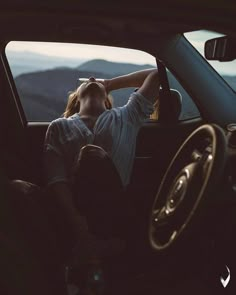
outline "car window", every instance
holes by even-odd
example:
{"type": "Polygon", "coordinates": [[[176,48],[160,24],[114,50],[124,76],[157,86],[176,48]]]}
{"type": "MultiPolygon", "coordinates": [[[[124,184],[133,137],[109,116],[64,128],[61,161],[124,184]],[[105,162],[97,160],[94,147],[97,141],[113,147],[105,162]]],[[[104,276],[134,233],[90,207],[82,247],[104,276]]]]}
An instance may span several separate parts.
{"type": "MultiPolygon", "coordinates": [[[[236,90],[236,60],[232,61],[223,62],[219,61],[210,61],[206,60],[222,77],[235,92],[236,90]]],[[[215,32],[204,30],[200,30],[196,31],[190,32],[184,34],[184,35],[188,41],[192,44],[201,55],[205,58],[204,53],[204,45],[207,40],[222,36],[225,36],[223,35],[215,32]]]]}
{"type": "MultiPolygon", "coordinates": [[[[48,42],[29,42],[11,41],[6,48],[6,55],[13,76],[20,100],[28,122],[49,122],[59,117],[63,114],[67,102],[68,94],[79,86],[78,78],[87,78],[91,76],[99,78],[109,78],[156,66],[155,57],[142,51],[124,48],[83,44],[52,43],[48,42]]],[[[183,102],[183,109],[179,120],[189,119],[200,115],[199,112],[191,99],[172,74],[168,72],[170,83],[170,87],[178,90],[182,94],[183,102]]],[[[111,92],[113,107],[123,106],[127,101],[134,88],[127,88],[111,92]]],[[[159,118],[153,114],[149,119],[156,120],[159,118]]]]}

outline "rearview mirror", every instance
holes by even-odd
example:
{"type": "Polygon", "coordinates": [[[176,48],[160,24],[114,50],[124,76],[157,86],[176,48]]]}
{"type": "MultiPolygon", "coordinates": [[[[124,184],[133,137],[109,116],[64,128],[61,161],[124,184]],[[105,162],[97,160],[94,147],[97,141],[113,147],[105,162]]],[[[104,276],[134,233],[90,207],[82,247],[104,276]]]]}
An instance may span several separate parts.
{"type": "Polygon", "coordinates": [[[204,50],[205,58],[209,60],[227,61],[231,61],[235,59],[236,59],[236,40],[233,39],[226,36],[222,37],[211,39],[205,42],[205,46],[204,50]]]}

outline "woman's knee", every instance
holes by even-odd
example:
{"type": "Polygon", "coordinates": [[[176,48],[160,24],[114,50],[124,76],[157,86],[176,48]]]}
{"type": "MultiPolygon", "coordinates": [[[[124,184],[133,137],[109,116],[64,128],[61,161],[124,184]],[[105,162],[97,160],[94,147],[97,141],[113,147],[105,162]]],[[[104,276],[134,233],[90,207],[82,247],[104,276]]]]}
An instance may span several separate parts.
{"type": "Polygon", "coordinates": [[[101,147],[95,145],[89,144],[81,148],[79,156],[79,160],[88,159],[90,160],[95,158],[98,159],[104,159],[108,158],[108,155],[106,151],[101,147]]]}
{"type": "Polygon", "coordinates": [[[120,177],[114,164],[112,160],[104,149],[98,146],[94,145],[86,145],[81,149],[77,164],[75,171],[75,185],[84,188],[86,187],[85,191],[99,191],[103,193],[108,192],[120,191],[122,189],[122,185],[120,177]]]}
{"type": "Polygon", "coordinates": [[[102,148],[98,146],[89,144],[81,148],[79,156],[77,162],[75,172],[75,181],[77,184],[80,183],[80,186],[87,185],[87,190],[89,190],[88,184],[100,184],[104,182],[104,176],[103,178],[104,173],[109,174],[110,168],[106,167],[111,165],[110,162],[111,160],[106,151],[102,148]]]}

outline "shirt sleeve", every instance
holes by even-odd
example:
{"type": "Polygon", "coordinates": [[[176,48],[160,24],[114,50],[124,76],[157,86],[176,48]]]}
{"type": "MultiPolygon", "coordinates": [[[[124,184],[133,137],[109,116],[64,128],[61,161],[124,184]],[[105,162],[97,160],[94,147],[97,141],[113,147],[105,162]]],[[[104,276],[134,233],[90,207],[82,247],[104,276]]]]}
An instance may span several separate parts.
{"type": "Polygon", "coordinates": [[[58,127],[53,121],[49,126],[47,130],[44,145],[44,161],[43,166],[44,164],[45,178],[46,184],[49,185],[53,184],[57,182],[68,182],[67,178],[63,154],[61,150],[60,145],[58,127]]]}
{"type": "Polygon", "coordinates": [[[55,121],[52,121],[48,127],[45,138],[44,145],[44,152],[50,151],[54,151],[56,154],[61,155],[62,153],[60,149],[59,135],[58,128],[58,127],[55,121]]]}
{"type": "Polygon", "coordinates": [[[153,104],[141,94],[138,92],[133,92],[130,97],[127,103],[124,107],[127,113],[128,117],[131,122],[131,123],[138,124],[142,124],[145,119],[148,119],[153,112],[154,111],[153,104]]]}

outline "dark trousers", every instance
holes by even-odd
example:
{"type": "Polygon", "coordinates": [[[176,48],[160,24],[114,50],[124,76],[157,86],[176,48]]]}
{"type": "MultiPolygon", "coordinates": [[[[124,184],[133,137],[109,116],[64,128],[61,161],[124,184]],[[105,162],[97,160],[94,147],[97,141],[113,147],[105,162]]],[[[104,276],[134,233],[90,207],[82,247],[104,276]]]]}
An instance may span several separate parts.
{"type": "Polygon", "coordinates": [[[93,233],[102,237],[107,237],[116,236],[125,237],[128,225],[129,216],[132,215],[128,197],[125,193],[120,177],[113,162],[105,151],[100,147],[93,145],[87,145],[81,149],[76,168],[74,180],[73,189],[75,199],[75,203],[80,213],[86,217],[88,222],[89,230],[93,233]]]}

